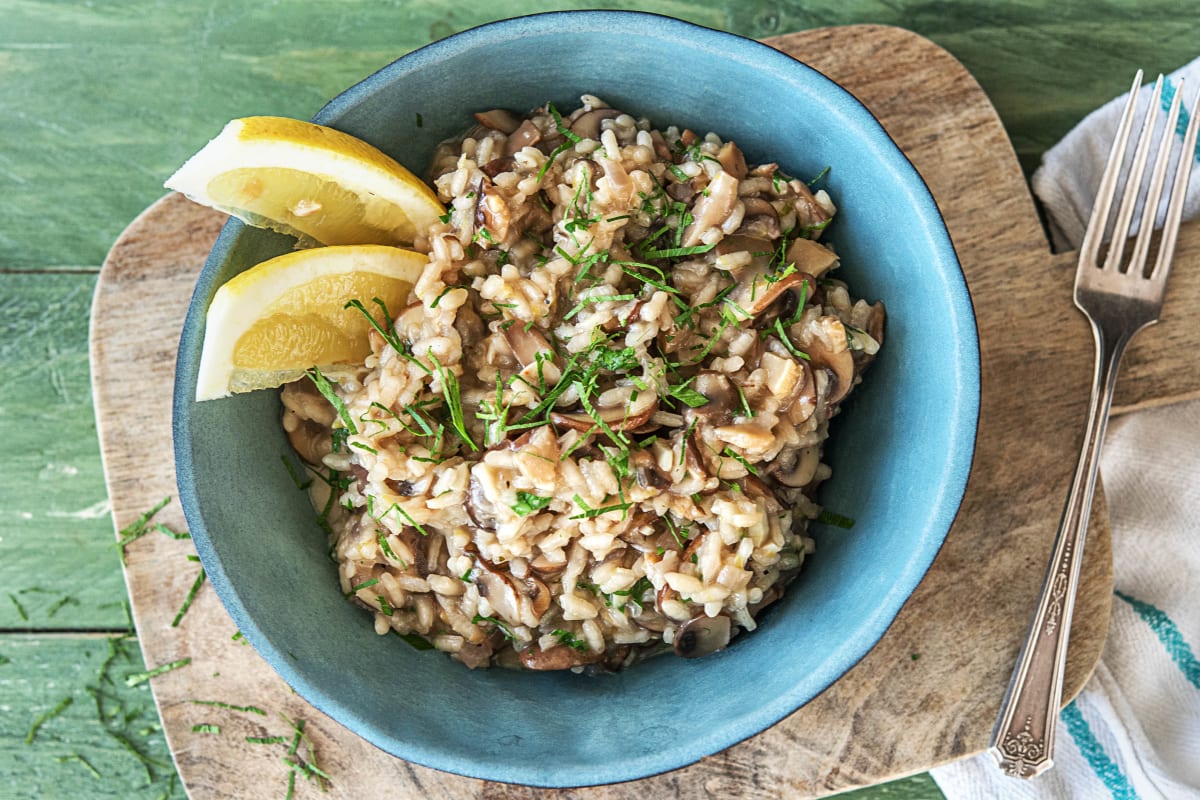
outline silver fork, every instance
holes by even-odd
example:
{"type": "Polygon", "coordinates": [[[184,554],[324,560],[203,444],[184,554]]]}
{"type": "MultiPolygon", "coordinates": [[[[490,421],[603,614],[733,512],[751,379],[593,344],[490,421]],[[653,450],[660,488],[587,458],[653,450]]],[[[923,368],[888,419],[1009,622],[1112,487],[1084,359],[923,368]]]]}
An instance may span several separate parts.
{"type": "Polygon", "coordinates": [[[1175,246],[1200,123],[1200,93],[1193,105],[1169,196],[1167,210],[1153,267],[1147,273],[1154,224],[1159,210],[1181,106],[1182,86],[1175,92],[1145,193],[1141,191],[1165,82],[1159,75],[1128,170],[1121,202],[1111,226],[1108,219],[1117,194],[1143,73],[1137,72],[1106,167],[1081,248],[1073,300],[1092,325],[1096,355],[1086,433],[1037,608],[993,732],[990,749],[1007,775],[1030,779],[1051,767],[1055,732],[1061,700],[1069,630],[1101,449],[1119,366],[1125,347],[1137,332],[1158,320],[1175,246]],[[1141,220],[1129,259],[1124,258],[1136,208],[1144,196],[1141,220]],[[1103,265],[1098,259],[1107,229],[1113,232],[1103,265]]]}

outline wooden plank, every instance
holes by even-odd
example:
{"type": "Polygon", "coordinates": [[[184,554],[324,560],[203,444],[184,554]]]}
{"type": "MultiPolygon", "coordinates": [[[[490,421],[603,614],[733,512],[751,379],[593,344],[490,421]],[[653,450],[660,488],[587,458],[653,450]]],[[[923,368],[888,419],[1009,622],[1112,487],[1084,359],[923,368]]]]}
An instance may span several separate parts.
{"type": "Polygon", "coordinates": [[[185,800],[186,796],[174,770],[148,686],[126,687],[124,677],[144,670],[136,640],[82,635],[10,635],[0,638],[0,774],[4,775],[5,797],[73,797],[122,800],[185,800]],[[38,726],[31,744],[25,743],[34,724],[65,702],[70,704],[38,726]],[[134,755],[118,737],[154,763],[148,764],[134,755]],[[100,689],[99,702],[88,689],[100,689]]]}
{"type": "MultiPolygon", "coordinates": [[[[340,90],[402,53],[469,26],[536,10],[528,0],[436,0],[399,6],[360,0],[332,3],[247,4],[237,0],[165,5],[151,0],[82,5],[31,0],[6,6],[0,33],[0,142],[0,267],[97,264],[125,224],[160,195],[163,179],[233,116],[268,113],[307,117],[340,90]]],[[[968,1],[955,3],[951,14],[939,4],[850,0],[829,4],[769,3],[764,0],[723,0],[710,4],[648,0],[637,7],[758,38],[793,30],[865,22],[899,25],[928,36],[958,57],[978,78],[1004,120],[1026,169],[1085,113],[1121,90],[1135,64],[1150,70],[1175,68],[1194,56],[1200,20],[1188,0],[1123,0],[1087,7],[1069,3],[968,1]]]]}
{"type": "Polygon", "coordinates": [[[0,629],[118,628],[128,625],[118,551],[113,546],[109,505],[103,478],[92,407],[87,355],[88,314],[97,274],[77,274],[0,274],[0,363],[5,367],[5,379],[0,382],[0,440],[5,454],[0,459],[0,629]]]}

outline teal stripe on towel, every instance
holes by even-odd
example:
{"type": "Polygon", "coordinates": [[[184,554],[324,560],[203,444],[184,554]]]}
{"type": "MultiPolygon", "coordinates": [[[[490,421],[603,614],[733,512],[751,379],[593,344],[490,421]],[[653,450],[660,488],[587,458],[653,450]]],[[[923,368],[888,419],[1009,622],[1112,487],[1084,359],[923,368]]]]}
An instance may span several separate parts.
{"type": "Polygon", "coordinates": [[[1093,770],[1109,791],[1114,800],[1138,800],[1138,795],[1120,768],[1108,755],[1093,733],[1090,726],[1078,710],[1076,702],[1072,701],[1061,713],[1060,717],[1081,752],[1093,770]]]}
{"type": "MultiPolygon", "coordinates": [[[[1165,79],[1161,99],[1161,105],[1164,112],[1168,112],[1177,90],[1176,86],[1169,79],[1165,79]]],[[[1190,119],[1190,114],[1185,101],[1181,105],[1176,126],[1176,134],[1182,139],[1185,135],[1190,119]]],[[[1195,158],[1200,161],[1200,141],[1198,141],[1194,153],[1195,158]]]]}
{"type": "Polygon", "coordinates": [[[1153,605],[1132,597],[1119,591],[1115,591],[1116,596],[1128,603],[1147,625],[1151,628],[1176,664],[1193,687],[1200,689],[1200,662],[1193,653],[1189,645],[1176,625],[1164,612],[1153,605]]]}

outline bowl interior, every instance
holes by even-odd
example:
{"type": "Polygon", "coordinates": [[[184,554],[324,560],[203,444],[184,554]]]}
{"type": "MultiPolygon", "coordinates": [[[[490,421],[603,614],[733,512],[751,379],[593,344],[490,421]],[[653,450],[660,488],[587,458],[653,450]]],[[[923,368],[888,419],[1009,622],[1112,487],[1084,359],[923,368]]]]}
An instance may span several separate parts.
{"type": "Polygon", "coordinates": [[[437,142],[468,127],[471,112],[499,106],[525,110],[551,100],[566,109],[588,92],[661,125],[674,124],[735,139],[752,161],[777,161],[790,175],[813,176],[830,166],[824,182],[841,209],[827,236],[842,255],[841,275],[859,296],[884,300],[889,311],[885,348],[834,426],[827,457],[836,471],[820,497],[829,509],[857,520],[851,530],[814,525],[818,551],[758,630],[721,653],[694,662],[665,656],[610,677],[469,670],[435,652],[418,652],[397,637],[376,637],[369,616],[341,598],[322,531],[280,460],[291,454],[280,428],[277,392],[261,392],[200,404],[192,400],[207,307],[217,286],[252,264],[290,249],[290,239],[229,223],[201,274],[185,325],[176,369],[175,436],[180,493],[198,550],[215,588],[242,632],[282,676],[312,704],[383,749],[410,761],[474,777],[547,786],[583,785],[628,780],[685,765],[762,730],[810,700],[856,662],[878,641],[935,556],[961,501],[973,450],[979,386],[977,338],[967,289],[937,208],[917,173],[861,104],[818,72],[758,43],[662,17],[628,12],[573,12],[521,18],[474,29],[410,54],[333,100],[315,119],[370,140],[421,175],[437,142]]]}

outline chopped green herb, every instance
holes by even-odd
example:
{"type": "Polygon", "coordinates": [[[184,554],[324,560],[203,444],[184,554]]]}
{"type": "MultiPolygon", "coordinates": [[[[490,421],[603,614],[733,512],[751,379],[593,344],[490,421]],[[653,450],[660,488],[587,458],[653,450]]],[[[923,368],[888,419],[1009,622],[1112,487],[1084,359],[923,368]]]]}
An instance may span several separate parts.
{"type": "Polygon", "coordinates": [[[384,530],[377,530],[376,535],[377,543],[380,549],[387,558],[404,566],[405,562],[398,557],[388,543],[384,530]]]}
{"type": "Polygon", "coordinates": [[[403,634],[396,632],[396,635],[416,650],[421,651],[427,651],[433,649],[435,646],[426,639],[418,634],[413,633],[403,634]]]}
{"type": "Polygon", "coordinates": [[[67,604],[79,605],[79,602],[74,597],[68,596],[64,596],[47,609],[47,616],[52,617],[67,604]]]}
{"type": "Polygon", "coordinates": [[[715,245],[709,244],[684,247],[675,247],[663,249],[640,250],[641,257],[645,259],[657,259],[674,258],[702,254],[711,250],[715,245]]]}
{"type": "Polygon", "coordinates": [[[305,373],[325,399],[335,408],[347,431],[352,434],[357,434],[358,430],[342,399],[338,396],[331,382],[315,367],[305,373]]]}
{"type": "Polygon", "coordinates": [[[363,589],[369,588],[379,583],[379,578],[372,578],[354,586],[346,593],[345,597],[350,598],[357,594],[357,592],[363,589]]]}
{"type": "Polygon", "coordinates": [[[538,495],[520,490],[516,491],[517,503],[512,506],[512,510],[519,516],[524,516],[544,508],[550,504],[551,498],[538,495]]]}
{"type": "Polygon", "coordinates": [[[23,606],[13,593],[8,593],[9,598],[16,609],[18,614],[23,621],[28,621],[29,618],[23,606]]]}
{"type": "Polygon", "coordinates": [[[474,451],[480,450],[471,437],[465,426],[463,408],[460,393],[460,388],[457,377],[450,369],[443,367],[430,350],[427,354],[437,369],[446,405],[450,415],[452,426],[462,440],[474,451]]]}
{"type": "Polygon", "coordinates": [[[827,175],[831,170],[831,166],[828,165],[815,176],[806,183],[810,188],[827,175]]]}
{"type": "Polygon", "coordinates": [[[597,508],[591,508],[577,493],[573,499],[576,504],[582,509],[581,513],[570,517],[569,519],[574,519],[593,518],[612,511],[620,511],[624,512],[634,504],[633,502],[627,502],[619,503],[597,508]]]}
{"type": "Polygon", "coordinates": [[[696,390],[691,388],[686,383],[669,387],[668,394],[691,408],[696,408],[701,407],[709,403],[709,399],[705,396],[696,390]]]}
{"type": "Polygon", "coordinates": [[[552,630],[552,635],[556,636],[562,644],[581,652],[586,652],[589,648],[586,642],[580,639],[574,634],[568,631],[558,629],[552,630]]]}
{"type": "Polygon", "coordinates": [[[68,696],[60,700],[59,703],[50,710],[38,716],[33,722],[25,738],[25,745],[31,745],[36,735],[40,729],[45,723],[61,714],[64,711],[73,703],[73,697],[68,696]]]}
{"type": "Polygon", "coordinates": [[[640,607],[642,604],[642,599],[646,591],[653,589],[653,584],[648,577],[643,576],[636,581],[629,589],[625,590],[616,591],[612,593],[614,595],[627,597],[627,602],[632,602],[640,607]]]}
{"type": "Polygon", "coordinates": [[[791,354],[806,361],[811,360],[809,355],[797,349],[784,329],[782,323],[782,319],[776,318],[774,325],[775,330],[780,341],[791,354]]]}
{"type": "Polygon", "coordinates": [[[386,616],[392,616],[394,612],[394,609],[383,595],[376,595],[380,607],[380,611],[386,616]]]}
{"type": "Polygon", "coordinates": [[[252,713],[263,716],[267,715],[266,711],[253,705],[243,706],[239,706],[226,703],[219,701],[212,701],[191,699],[189,702],[193,704],[220,708],[240,712],[252,713]]]}
{"type": "Polygon", "coordinates": [[[270,745],[287,743],[288,739],[283,736],[272,736],[264,737],[248,736],[243,738],[245,738],[246,743],[270,745]]]}
{"type": "Polygon", "coordinates": [[[160,666],[150,670],[143,672],[131,674],[125,677],[125,686],[132,688],[148,681],[153,678],[170,671],[189,665],[192,660],[189,656],[160,666]]]}
{"type": "Polygon", "coordinates": [[[76,752],[66,756],[61,756],[57,758],[57,762],[64,763],[73,760],[80,762],[88,771],[95,778],[99,779],[103,777],[101,773],[85,758],[80,754],[76,752]]]}
{"type": "Polygon", "coordinates": [[[198,592],[206,579],[205,569],[201,569],[193,583],[182,604],[172,622],[170,627],[177,627],[188,610],[198,592]]]}
{"type": "Polygon", "coordinates": [[[854,519],[823,509],[816,519],[816,522],[844,529],[849,529],[853,527],[855,523],[854,519]]]}
{"type": "Polygon", "coordinates": [[[511,640],[515,640],[515,636],[507,623],[502,620],[492,617],[486,617],[476,614],[472,619],[472,623],[477,624],[490,623],[500,630],[506,639],[511,640]]]}
{"type": "Polygon", "coordinates": [[[192,733],[216,734],[220,734],[220,726],[215,724],[197,724],[192,727],[192,733]]]}
{"type": "Polygon", "coordinates": [[[312,479],[303,480],[298,472],[286,455],[281,454],[280,458],[291,479],[297,488],[302,491],[308,489],[312,484],[312,479]]]}
{"type": "Polygon", "coordinates": [[[422,113],[416,111],[416,128],[423,128],[424,121],[422,113]]]}

